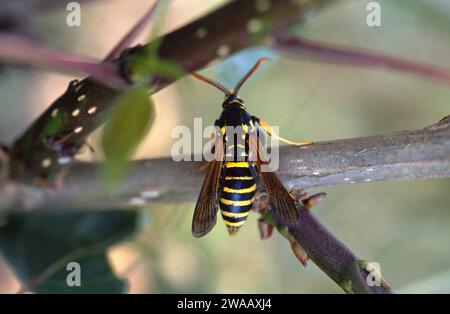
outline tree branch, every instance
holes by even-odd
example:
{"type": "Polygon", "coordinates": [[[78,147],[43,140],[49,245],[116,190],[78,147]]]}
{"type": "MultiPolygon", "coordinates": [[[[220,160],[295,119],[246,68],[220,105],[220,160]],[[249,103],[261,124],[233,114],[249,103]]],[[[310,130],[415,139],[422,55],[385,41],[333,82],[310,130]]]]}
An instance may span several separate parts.
{"type": "MultiPolygon", "coordinates": [[[[398,179],[418,179],[450,177],[450,115],[433,125],[421,130],[396,132],[390,134],[360,138],[320,142],[311,146],[301,147],[289,146],[280,148],[280,162],[278,175],[288,189],[306,189],[314,187],[398,179]]],[[[144,206],[149,202],[162,201],[194,201],[203,181],[204,174],[199,171],[202,162],[175,162],[170,158],[162,158],[131,162],[128,175],[114,193],[109,190],[102,179],[102,163],[76,163],[67,170],[64,185],[57,189],[43,189],[12,181],[4,184],[0,189],[0,212],[17,211],[34,211],[96,209],[124,207],[131,205],[144,206]]]]}
{"type": "MultiPolygon", "coordinates": [[[[399,69],[445,81],[450,77],[446,70],[367,52],[358,51],[301,40],[283,42],[282,38],[275,39],[283,34],[294,22],[324,6],[339,2],[335,0],[315,0],[301,1],[280,0],[271,2],[270,10],[258,7],[254,1],[231,1],[219,9],[144,46],[136,47],[130,50],[115,61],[115,66],[121,69],[120,75],[132,75],[131,64],[140,58],[145,58],[147,48],[159,42],[158,57],[175,63],[187,73],[198,70],[216,60],[222,59],[228,55],[258,44],[275,43],[275,47],[284,50],[294,48],[297,54],[308,52],[330,61],[377,66],[387,66],[394,69],[399,69]],[[254,21],[263,22],[260,30],[250,27],[254,21]]],[[[79,82],[73,82],[64,94],[60,97],[11,145],[10,154],[14,160],[11,164],[10,175],[17,180],[32,183],[45,180],[51,182],[57,179],[59,173],[72,158],[74,152],[84,145],[87,137],[96,129],[104,124],[114,106],[118,91],[92,79],[88,78],[79,82]],[[79,119],[73,119],[72,114],[91,112],[96,114],[79,114],[79,119]]],[[[174,81],[157,75],[150,78],[150,84],[154,92],[174,81]]],[[[302,180],[317,182],[317,178],[308,179],[302,170],[300,176],[292,183],[299,184],[302,180]]],[[[328,181],[333,179],[359,182],[349,177],[329,176],[323,180],[328,181]]],[[[306,165],[293,162],[299,169],[306,165]]],[[[323,177],[323,171],[319,172],[319,177],[323,177]]],[[[370,146],[372,143],[362,143],[370,146]]]]}
{"type": "Polygon", "coordinates": [[[340,241],[333,236],[314,216],[306,207],[300,207],[300,218],[298,224],[289,228],[289,231],[295,239],[305,251],[310,259],[332,279],[348,293],[393,293],[382,278],[379,285],[368,286],[367,277],[369,273],[364,267],[363,262],[340,241]]]}
{"type": "Polygon", "coordinates": [[[277,228],[278,232],[289,241],[293,252],[301,264],[306,267],[308,260],[311,260],[321,269],[347,293],[369,294],[367,293],[386,294],[392,293],[391,289],[375,264],[358,259],[355,254],[340,241],[336,238],[315,218],[310,209],[319,203],[326,195],[324,192],[309,196],[303,191],[299,191],[295,193],[298,200],[297,205],[299,212],[299,219],[296,225],[287,227],[276,220],[271,211],[268,211],[268,198],[267,193],[260,193],[253,206],[254,210],[259,212],[263,215],[258,221],[261,237],[265,239],[271,236],[273,227],[277,228]]]}
{"type": "MultiPolygon", "coordinates": [[[[135,63],[148,59],[148,51],[156,45],[159,59],[172,62],[187,73],[191,73],[227,56],[252,46],[264,44],[272,38],[275,32],[287,24],[291,25],[293,21],[298,21],[306,15],[327,5],[334,4],[338,0],[308,0],[300,2],[285,0],[271,1],[270,10],[258,8],[253,1],[231,1],[214,11],[198,19],[143,46],[138,46],[128,50],[113,62],[119,74],[132,82],[135,63]],[[264,22],[261,29],[256,32],[249,30],[248,24],[254,20],[264,22]]],[[[66,92],[57,99],[11,146],[10,154],[14,160],[11,164],[10,175],[18,180],[34,183],[38,180],[54,181],[66,163],[60,163],[61,149],[57,149],[50,143],[59,142],[70,134],[69,140],[64,143],[65,157],[71,157],[70,152],[78,150],[85,142],[87,137],[96,129],[105,123],[116,103],[113,101],[120,92],[89,77],[83,80],[71,83],[66,92]],[[87,112],[90,108],[95,108],[95,114],[82,116],[78,119],[72,119],[72,110],[77,109],[82,113],[87,112]],[[47,126],[53,122],[52,128],[47,126]]],[[[153,74],[148,80],[152,93],[172,83],[175,79],[153,74]]],[[[18,50],[18,55],[22,55],[31,50],[18,50]]],[[[47,64],[48,59],[44,58],[43,64],[47,64]]]]}

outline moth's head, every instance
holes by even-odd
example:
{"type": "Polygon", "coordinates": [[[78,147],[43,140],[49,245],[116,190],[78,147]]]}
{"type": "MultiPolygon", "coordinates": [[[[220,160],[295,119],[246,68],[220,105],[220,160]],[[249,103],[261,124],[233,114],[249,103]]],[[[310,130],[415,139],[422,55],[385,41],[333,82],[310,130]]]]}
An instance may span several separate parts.
{"type": "Polygon", "coordinates": [[[222,108],[225,109],[235,107],[239,107],[243,109],[246,109],[246,107],[243,101],[238,95],[234,94],[229,94],[231,95],[226,95],[225,98],[224,102],[222,104],[222,108]]]}

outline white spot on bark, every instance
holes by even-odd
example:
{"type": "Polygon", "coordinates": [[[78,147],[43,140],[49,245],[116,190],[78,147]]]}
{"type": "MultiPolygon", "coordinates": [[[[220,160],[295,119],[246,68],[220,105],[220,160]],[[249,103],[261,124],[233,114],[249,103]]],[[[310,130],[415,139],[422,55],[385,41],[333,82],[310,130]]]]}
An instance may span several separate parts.
{"type": "Polygon", "coordinates": [[[261,31],[263,27],[263,24],[261,20],[257,19],[251,19],[247,24],[247,31],[250,33],[256,33],[261,31]]]}
{"type": "Polygon", "coordinates": [[[196,37],[200,39],[204,38],[207,34],[207,32],[206,28],[200,27],[202,28],[198,28],[195,33],[196,37]]]}
{"type": "Polygon", "coordinates": [[[68,156],[63,156],[58,158],[58,162],[60,165],[64,165],[69,164],[72,160],[72,158],[68,156]]]}
{"type": "Polygon", "coordinates": [[[146,202],[143,198],[139,197],[132,197],[131,199],[130,197],[129,203],[130,205],[135,206],[142,206],[146,204],[146,202]]]}
{"type": "Polygon", "coordinates": [[[43,168],[47,168],[50,167],[51,163],[52,165],[52,160],[49,158],[44,159],[41,163],[41,165],[43,168]]]}
{"type": "Polygon", "coordinates": [[[58,109],[54,109],[51,113],[51,115],[53,118],[56,117],[59,111],[58,109]]]}
{"type": "Polygon", "coordinates": [[[154,190],[145,190],[140,193],[141,197],[145,199],[152,199],[156,198],[161,194],[158,191],[154,190]]]}
{"type": "Polygon", "coordinates": [[[255,3],[255,10],[260,13],[263,13],[269,10],[271,6],[271,1],[269,0],[256,0],[255,3]]]}
{"type": "Polygon", "coordinates": [[[72,116],[75,117],[79,115],[80,111],[79,109],[75,109],[72,113],[72,116]]]}
{"type": "Polygon", "coordinates": [[[83,127],[80,126],[74,129],[74,133],[78,134],[78,133],[82,132],[83,128],[83,127]]]}
{"type": "Polygon", "coordinates": [[[217,55],[220,57],[225,57],[229,55],[231,50],[229,46],[227,45],[222,45],[218,47],[217,51],[217,55]]]}
{"type": "Polygon", "coordinates": [[[97,111],[97,107],[95,106],[93,106],[89,108],[87,112],[89,112],[87,113],[91,115],[93,114],[97,111]]]}
{"type": "Polygon", "coordinates": [[[86,99],[86,95],[82,94],[84,95],[81,95],[77,98],[78,102],[81,102],[85,100],[86,99]]]}

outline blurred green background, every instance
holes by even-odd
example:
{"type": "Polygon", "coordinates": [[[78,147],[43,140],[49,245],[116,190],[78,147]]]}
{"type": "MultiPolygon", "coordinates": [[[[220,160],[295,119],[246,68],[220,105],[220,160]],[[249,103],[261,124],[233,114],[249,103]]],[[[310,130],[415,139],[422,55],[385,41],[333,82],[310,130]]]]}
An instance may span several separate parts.
{"type": "MultiPolygon", "coordinates": [[[[380,69],[371,69],[312,62],[308,60],[290,60],[279,55],[264,71],[248,82],[240,93],[250,112],[279,126],[282,136],[294,139],[317,141],[365,136],[424,127],[436,122],[450,113],[450,89],[445,85],[413,76],[380,69]]],[[[150,218],[136,237],[109,250],[108,256],[116,273],[130,282],[129,293],[152,292],[193,293],[198,292],[341,293],[341,289],[311,262],[305,269],[298,263],[285,239],[276,234],[269,240],[260,241],[256,225],[257,215],[252,215],[237,237],[229,237],[221,220],[209,235],[201,239],[193,239],[190,229],[194,203],[153,205],[147,210],[150,218]]],[[[396,292],[421,293],[450,292],[450,179],[384,182],[322,188],[311,192],[325,191],[329,196],[313,210],[322,222],[360,258],[380,263],[382,273],[396,292]]],[[[382,10],[381,27],[370,28],[366,24],[366,0],[348,0],[310,16],[297,30],[304,37],[332,43],[368,48],[413,60],[450,68],[450,2],[443,0],[379,0],[382,10]]],[[[151,4],[148,0],[112,0],[82,4],[82,26],[77,28],[65,27],[66,11],[51,11],[38,14],[30,21],[41,40],[54,47],[101,59],[151,4]]],[[[0,74],[0,142],[11,142],[56,98],[63,92],[72,76],[44,71],[6,68],[0,74]]],[[[170,137],[171,128],[179,123],[193,127],[193,117],[204,117],[204,124],[213,122],[220,113],[222,96],[215,90],[187,77],[155,95],[156,119],[149,134],[140,147],[136,158],[168,155],[173,141],[170,137]]],[[[165,32],[172,30],[217,6],[224,1],[194,0],[190,1],[174,1],[168,14],[165,32]]],[[[0,259],[0,292],[14,293],[20,287],[8,264],[0,259]]],[[[102,158],[97,148],[94,155],[82,155],[83,159],[102,158]]],[[[100,136],[96,133],[89,142],[96,147],[100,136]]],[[[214,66],[204,73],[214,77],[214,66]]],[[[223,79],[238,80],[222,75],[223,79]]]]}

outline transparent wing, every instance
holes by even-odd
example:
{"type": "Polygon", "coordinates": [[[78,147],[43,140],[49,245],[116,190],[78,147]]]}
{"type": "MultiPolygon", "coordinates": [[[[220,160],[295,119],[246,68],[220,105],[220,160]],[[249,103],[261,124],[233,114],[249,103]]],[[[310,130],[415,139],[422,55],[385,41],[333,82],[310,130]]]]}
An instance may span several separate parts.
{"type": "Polygon", "coordinates": [[[194,212],[192,224],[192,234],[196,237],[201,237],[207,234],[215,225],[217,218],[218,204],[217,197],[219,189],[219,186],[223,163],[223,139],[221,135],[216,135],[215,152],[215,159],[210,162],[207,174],[202,187],[194,212]]]}

